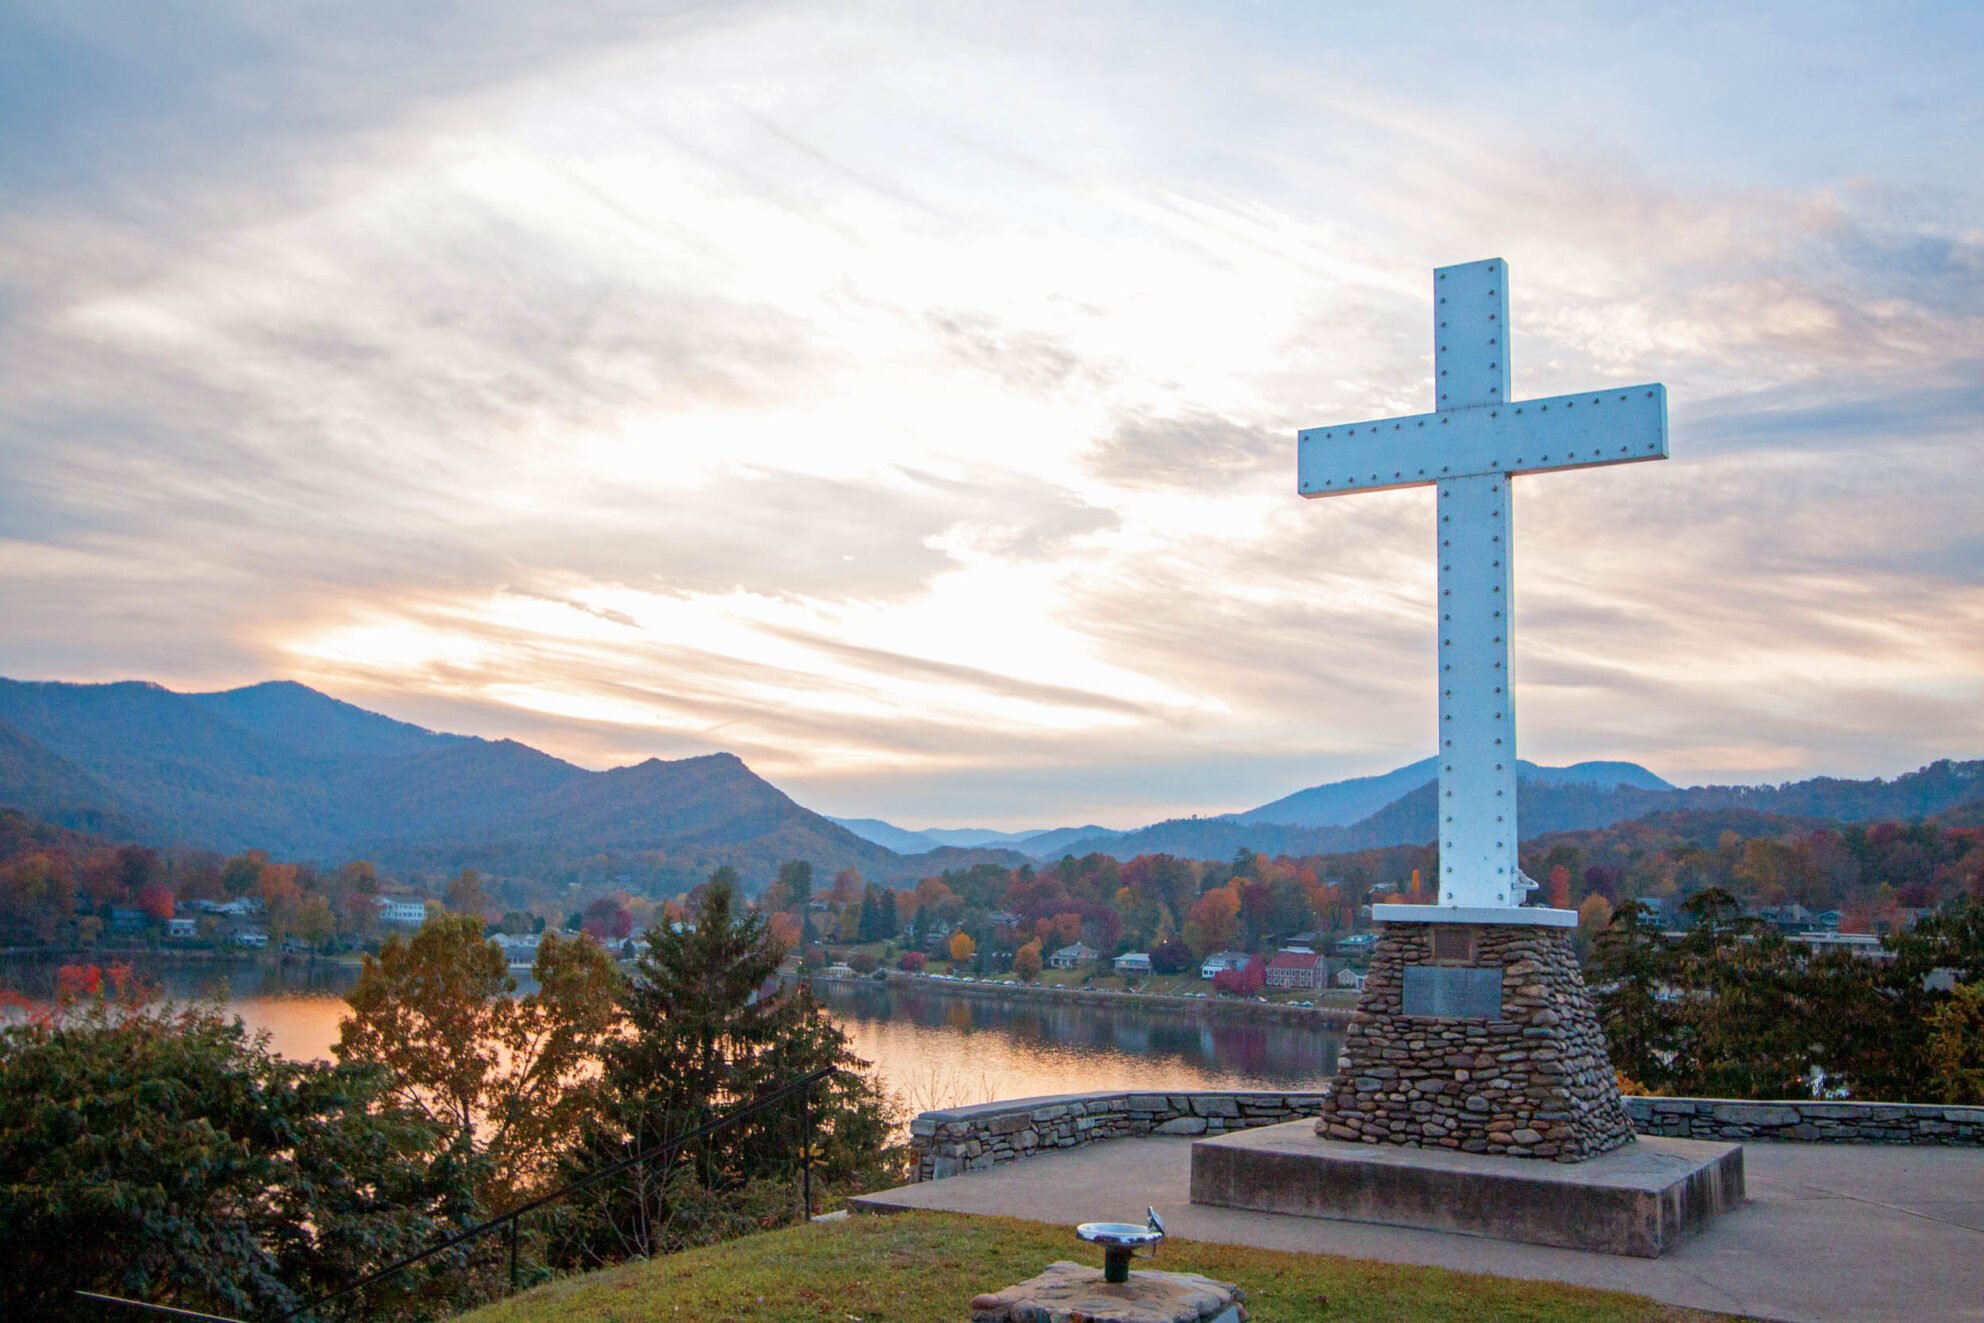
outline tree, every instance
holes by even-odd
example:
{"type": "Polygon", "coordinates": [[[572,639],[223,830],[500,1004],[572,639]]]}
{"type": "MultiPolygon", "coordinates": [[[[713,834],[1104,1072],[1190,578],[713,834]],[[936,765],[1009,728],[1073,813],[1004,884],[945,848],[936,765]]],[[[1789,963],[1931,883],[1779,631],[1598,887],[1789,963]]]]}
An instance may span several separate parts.
{"type": "Polygon", "coordinates": [[[898,961],[898,969],[907,973],[922,973],[927,965],[927,957],[924,952],[912,950],[904,952],[898,961]]]}
{"type": "Polygon", "coordinates": [[[1185,941],[1198,953],[1207,954],[1232,947],[1237,941],[1239,934],[1239,898],[1231,887],[1222,887],[1207,892],[1192,905],[1184,926],[1185,941]]]}
{"type": "MultiPolygon", "coordinates": [[[[690,1131],[724,1112],[826,1066],[841,1068],[811,1092],[814,1179],[824,1189],[841,1189],[897,1175],[900,1155],[889,1139],[890,1118],[880,1093],[845,1038],[804,990],[767,995],[784,952],[770,937],[763,915],[735,903],[736,874],[726,866],[712,875],[690,928],[653,927],[624,998],[627,1031],[607,1048],[603,1074],[611,1103],[574,1162],[575,1174],[591,1172],[690,1131]]],[[[803,1134],[799,1108],[795,1105],[768,1109],[652,1163],[644,1162],[581,1195],[562,1254],[572,1264],[652,1254],[792,1218],[803,1134]]]]}
{"type": "Polygon", "coordinates": [[[776,884],[779,899],[772,908],[787,910],[796,916],[801,930],[798,944],[802,944],[810,930],[809,915],[813,889],[813,868],[810,862],[794,858],[779,865],[776,884]]]}
{"type": "Polygon", "coordinates": [[[619,896],[603,896],[591,902],[583,913],[581,930],[600,943],[625,940],[632,932],[632,914],[619,896]]]}
{"type": "Polygon", "coordinates": [[[1570,870],[1564,863],[1557,863],[1550,868],[1547,875],[1546,886],[1549,906],[1563,910],[1570,908],[1570,870]]]}
{"type": "Polygon", "coordinates": [[[368,957],[348,999],[353,1013],[342,1022],[334,1050],[341,1062],[376,1066],[384,1072],[396,1102],[484,1162],[483,1200],[494,1207],[510,1201],[548,1170],[597,1108],[599,1053],[616,1026],[617,973],[605,952],[589,938],[542,937],[533,969],[540,988],[519,999],[502,950],[483,937],[481,919],[470,914],[432,917],[411,939],[389,938],[377,957],[368,957]]]}
{"type": "Polygon", "coordinates": [[[488,907],[488,901],[480,874],[474,868],[463,868],[448,884],[444,894],[444,905],[452,913],[472,915],[481,919],[488,907]]]}
{"type": "Polygon", "coordinates": [[[1020,947],[1014,956],[1012,969],[1023,982],[1030,983],[1037,981],[1041,974],[1043,966],[1041,941],[1035,938],[1020,947]]]}
{"type": "Polygon", "coordinates": [[[968,934],[961,930],[951,936],[948,947],[951,961],[955,964],[971,960],[976,952],[976,944],[968,934]]]}
{"type": "Polygon", "coordinates": [[[1984,986],[1964,982],[1955,986],[1949,998],[1929,1014],[1927,1053],[1931,1083],[1937,1102],[1972,1106],[1984,1104],[1984,986]]]}
{"type": "MultiPolygon", "coordinates": [[[[76,1289],[92,1289],[183,1309],[274,1318],[460,1228],[475,1211],[457,1165],[422,1160],[435,1136],[392,1104],[375,1072],[284,1060],[212,1004],[173,1008],[112,996],[82,1001],[35,1022],[0,1029],[0,1170],[11,1174],[0,1185],[0,1316],[46,1320],[97,1319],[101,1307],[75,1298],[76,1289]]],[[[417,1271],[381,1283],[334,1313],[345,1318],[449,1312],[466,1282],[450,1267],[445,1277],[417,1271]]]]}
{"type": "Polygon", "coordinates": [[[174,915],[174,898],[171,888],[162,882],[151,882],[141,888],[136,895],[136,903],[152,921],[162,923],[174,915]]]}
{"type": "Polygon", "coordinates": [[[1265,971],[1264,962],[1250,957],[1240,966],[1223,969],[1217,972],[1213,980],[1215,993],[1245,997],[1252,997],[1260,994],[1265,986],[1265,971]]]}
{"type": "Polygon", "coordinates": [[[1174,938],[1158,943],[1150,952],[1153,971],[1162,974],[1176,974],[1190,968],[1194,960],[1193,951],[1182,941],[1174,938]]]}

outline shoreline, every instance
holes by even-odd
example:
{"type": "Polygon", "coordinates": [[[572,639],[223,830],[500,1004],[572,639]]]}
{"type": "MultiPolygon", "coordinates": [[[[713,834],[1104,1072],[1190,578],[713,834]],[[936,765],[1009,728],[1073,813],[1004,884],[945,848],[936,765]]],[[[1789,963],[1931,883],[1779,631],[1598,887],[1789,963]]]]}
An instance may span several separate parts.
{"type": "Polygon", "coordinates": [[[1188,1012],[1196,1016],[1243,1019],[1341,1031],[1348,1029],[1355,1016],[1355,1008],[1324,1006],[1307,1007],[1210,997],[1197,998],[1166,994],[1136,994],[1097,990],[990,982],[944,982],[894,974],[879,982],[867,976],[844,977],[819,974],[793,974],[786,978],[846,987],[909,987],[942,995],[987,1000],[1028,1001],[1068,1000],[1087,1005],[1188,1012]]]}

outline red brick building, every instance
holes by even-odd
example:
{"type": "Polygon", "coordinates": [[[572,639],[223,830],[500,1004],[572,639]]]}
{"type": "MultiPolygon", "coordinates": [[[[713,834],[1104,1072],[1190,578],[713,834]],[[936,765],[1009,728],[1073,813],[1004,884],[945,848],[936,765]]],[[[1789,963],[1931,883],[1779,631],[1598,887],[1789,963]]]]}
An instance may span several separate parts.
{"type": "Polygon", "coordinates": [[[1326,986],[1327,973],[1324,956],[1308,953],[1284,951],[1277,954],[1268,964],[1266,974],[1266,985],[1272,988],[1295,989],[1316,989],[1326,986]]]}

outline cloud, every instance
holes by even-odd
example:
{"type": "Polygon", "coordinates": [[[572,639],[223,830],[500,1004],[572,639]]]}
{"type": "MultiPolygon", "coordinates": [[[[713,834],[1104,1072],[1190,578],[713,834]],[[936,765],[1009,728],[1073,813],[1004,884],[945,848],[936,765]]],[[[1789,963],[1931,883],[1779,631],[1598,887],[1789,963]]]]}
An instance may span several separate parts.
{"type": "Polygon", "coordinates": [[[836,811],[1039,824],[1232,808],[1420,756],[1431,737],[1432,510],[1424,492],[1303,503],[1291,491],[1295,427],[1426,409],[1431,398],[1430,265],[1497,254],[1512,263],[1518,393],[1661,378],[1673,399],[1673,462],[1524,480],[1518,510],[1519,703],[1530,755],[1640,757],[1672,777],[1898,771],[1933,754],[1976,755],[1984,611],[1971,453],[1983,430],[1984,263],[1971,214],[1973,90],[1914,104],[1884,68],[1954,80],[1963,39],[1834,14],[1767,48],[1739,13],[1646,43],[1635,18],[1613,58],[1590,61],[1598,20],[1442,14],[1495,59],[1443,59],[1392,17],[1179,11],[1156,25],[1110,11],[704,6],[649,12],[501,4],[467,11],[62,8],[0,19],[0,610],[0,671],[211,686],[288,673],[396,714],[524,738],[593,764],[730,748],[836,811]]]}

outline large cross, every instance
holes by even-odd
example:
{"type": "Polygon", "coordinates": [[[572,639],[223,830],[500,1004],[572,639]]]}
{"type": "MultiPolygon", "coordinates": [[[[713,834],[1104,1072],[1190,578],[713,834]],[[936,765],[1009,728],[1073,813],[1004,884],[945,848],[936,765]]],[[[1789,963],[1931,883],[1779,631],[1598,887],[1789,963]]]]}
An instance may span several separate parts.
{"type": "Polygon", "coordinates": [[[1298,432],[1298,487],[1310,498],[1427,485],[1437,487],[1440,886],[1438,906],[1374,905],[1374,919],[1398,921],[1507,922],[1575,926],[1575,912],[1521,906],[1530,884],[1517,867],[1517,762],[1511,665],[1512,475],[1660,459],[1667,455],[1665,389],[1658,383],[1523,401],[1511,399],[1507,265],[1500,258],[1435,269],[1435,412],[1298,432]]]}

